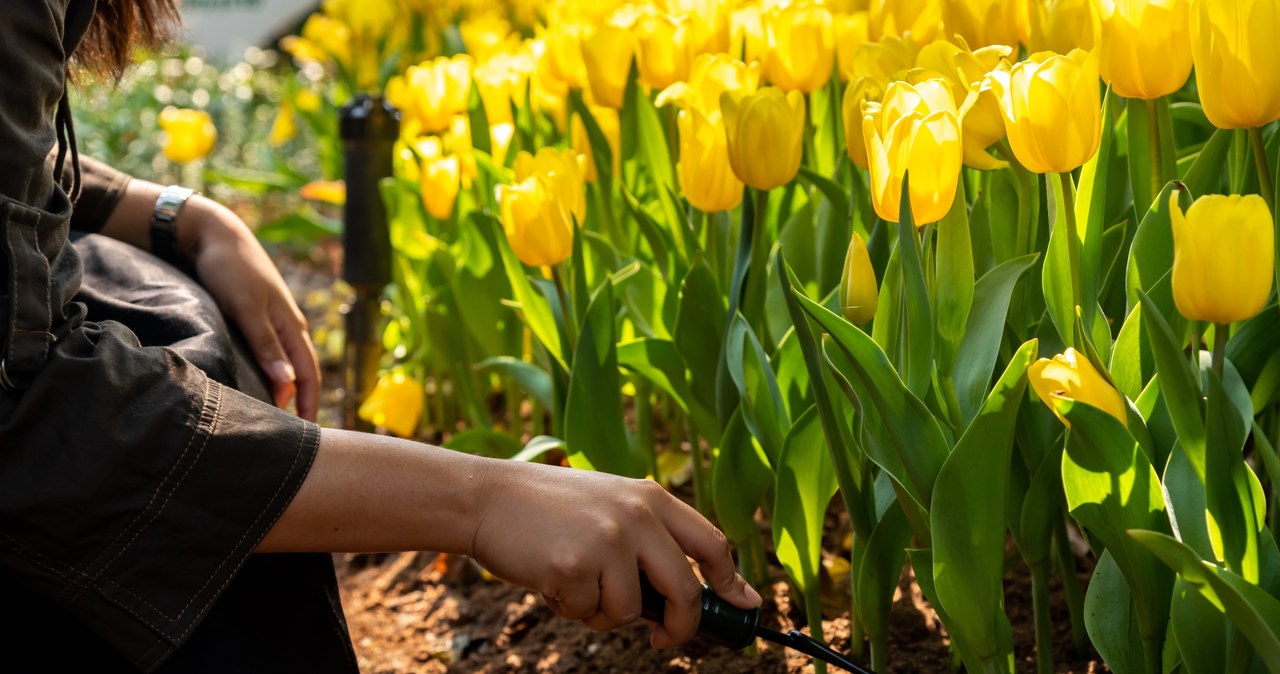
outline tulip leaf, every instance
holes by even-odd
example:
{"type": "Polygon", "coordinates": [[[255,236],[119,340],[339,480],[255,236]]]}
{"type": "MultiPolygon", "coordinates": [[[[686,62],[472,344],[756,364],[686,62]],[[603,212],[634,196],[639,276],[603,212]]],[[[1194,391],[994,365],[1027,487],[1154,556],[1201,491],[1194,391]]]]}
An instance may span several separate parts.
{"type": "Polygon", "coordinates": [[[587,136],[593,163],[596,168],[597,184],[605,199],[609,199],[613,193],[612,187],[613,173],[612,148],[597,121],[592,114],[584,101],[580,90],[572,89],[569,94],[569,101],[573,114],[577,115],[582,124],[587,136]]]}
{"type": "MultiPolygon", "coordinates": [[[[1156,373],[1156,362],[1148,333],[1150,329],[1144,323],[1142,309],[1135,305],[1131,310],[1116,339],[1111,356],[1109,370],[1118,390],[1130,399],[1135,400],[1156,373]]],[[[1176,312],[1170,284],[1171,274],[1167,272],[1146,291],[1154,302],[1162,308],[1161,313],[1172,310],[1181,324],[1185,323],[1176,312]]]]}
{"type": "Polygon", "coordinates": [[[715,386],[727,321],[724,297],[719,289],[713,272],[704,259],[698,258],[690,267],[681,284],[674,334],[674,341],[690,371],[690,391],[702,407],[713,413],[716,409],[716,390],[715,386]]]}
{"type": "Polygon", "coordinates": [[[943,376],[950,377],[965,334],[975,296],[975,278],[968,210],[963,181],[959,182],[951,210],[937,223],[936,291],[936,325],[938,341],[938,367],[943,376]]]}
{"type": "MultiPolygon", "coordinates": [[[[924,597],[929,601],[943,624],[947,626],[955,625],[955,621],[951,617],[937,600],[937,593],[933,578],[932,549],[915,549],[907,548],[907,553],[918,584],[924,597]]],[[[982,661],[976,657],[965,638],[960,634],[953,634],[951,646],[960,656],[962,660],[971,671],[992,671],[981,668],[982,661]]],[[[1002,665],[994,662],[995,671],[1007,672],[1012,670],[1012,661],[1002,665]]],[[[1012,652],[1012,634],[1009,638],[1008,650],[1012,652]]]]}
{"type": "Polygon", "coordinates": [[[1025,396],[1027,369],[1036,355],[1038,344],[1033,339],[1020,347],[989,396],[981,412],[967,428],[939,472],[930,509],[933,551],[933,574],[938,599],[955,621],[947,627],[953,633],[961,633],[979,658],[1006,660],[1012,653],[1003,651],[1004,637],[1011,629],[1004,611],[1002,583],[1006,522],[1006,503],[1013,436],[1019,405],[1025,396]]]}
{"type": "Polygon", "coordinates": [[[1157,556],[1179,575],[1181,579],[1215,606],[1242,632],[1254,647],[1258,656],[1272,674],[1280,674],[1280,600],[1268,594],[1265,590],[1224,568],[1202,559],[1194,550],[1170,536],[1158,532],[1137,530],[1129,532],[1130,536],[1157,556]]]}
{"type": "Polygon", "coordinates": [[[714,441],[718,435],[718,423],[712,414],[693,397],[687,383],[685,361],[672,341],[651,338],[633,341],[617,345],[619,367],[635,372],[672,397],[681,410],[689,416],[702,436],[714,441]]]}
{"type": "MultiPolygon", "coordinates": [[[[1151,294],[1156,284],[1173,268],[1173,241],[1170,208],[1171,195],[1177,194],[1179,208],[1185,211],[1192,204],[1192,195],[1187,189],[1179,189],[1177,183],[1169,183],[1146,213],[1136,231],[1129,253],[1126,278],[1126,299],[1128,311],[1137,306],[1139,290],[1151,294]]],[[[1176,320],[1181,321],[1181,316],[1175,312],[1176,320]]],[[[1180,325],[1174,324],[1180,334],[1180,325]]]]}
{"type": "Polygon", "coordinates": [[[1193,372],[1189,363],[1184,356],[1180,340],[1176,338],[1155,302],[1144,293],[1139,292],[1144,327],[1160,377],[1162,397],[1169,412],[1179,440],[1198,475],[1203,476],[1204,472],[1206,432],[1204,427],[1199,372],[1193,372]]]}
{"type": "Polygon", "coordinates": [[[1127,536],[1128,529],[1168,530],[1168,523],[1164,511],[1164,498],[1159,479],[1143,450],[1120,422],[1102,410],[1065,398],[1056,398],[1053,404],[1070,424],[1062,471],[1063,483],[1070,513],[1110,551],[1133,590],[1142,635],[1145,641],[1163,640],[1167,622],[1172,578],[1148,552],[1127,536]]]}
{"type": "Polygon", "coordinates": [[[1068,225],[1069,221],[1064,209],[1064,196],[1062,181],[1053,175],[1046,175],[1050,214],[1052,224],[1048,246],[1042,272],[1041,287],[1049,317],[1059,336],[1065,344],[1074,345],[1074,309],[1073,284],[1068,237],[1072,235],[1068,225]]]}
{"type": "Polygon", "coordinates": [[[805,166],[801,166],[797,175],[799,180],[817,189],[830,203],[835,213],[847,216],[850,212],[850,199],[845,190],[833,180],[805,166]]]}
{"type": "MultiPolygon", "coordinates": [[[[895,365],[901,369],[901,347],[902,295],[903,291],[900,255],[898,248],[894,245],[885,265],[877,300],[877,310],[872,323],[872,337],[885,353],[890,354],[895,365]]],[[[888,230],[887,224],[882,221],[878,221],[877,231],[888,230]]]]}
{"type": "Polygon", "coordinates": [[[1086,592],[1085,611],[1086,629],[1092,643],[1107,664],[1115,674],[1141,674],[1149,670],[1144,665],[1144,653],[1136,619],[1130,586],[1109,550],[1105,550],[1099,558],[1086,592]]]}
{"type": "Polygon", "coordinates": [[[1116,121],[1120,115],[1121,99],[1108,88],[1102,106],[1102,130],[1098,149],[1092,158],[1083,165],[1074,201],[1076,220],[1080,242],[1080,289],[1085,326],[1090,329],[1098,319],[1096,309],[1101,294],[1102,282],[1103,247],[1107,222],[1107,208],[1109,191],[1117,189],[1118,176],[1114,176],[1115,132],[1116,121]]]}
{"type": "Polygon", "coordinates": [[[1228,638],[1229,621],[1221,611],[1183,579],[1179,577],[1175,582],[1171,607],[1171,634],[1177,643],[1183,670],[1188,674],[1217,674],[1223,671],[1229,653],[1228,638]]]}
{"type": "Polygon", "coordinates": [[[815,637],[821,639],[821,605],[818,579],[822,550],[822,538],[827,508],[837,488],[829,455],[824,446],[821,426],[815,409],[811,407],[799,415],[786,438],[777,463],[776,497],[773,513],[773,539],[779,561],[804,595],[806,608],[815,637]]]}
{"type": "Polygon", "coordinates": [[[739,410],[734,413],[726,423],[720,450],[712,468],[713,500],[719,524],[726,535],[741,548],[747,547],[749,540],[761,536],[754,515],[774,481],[774,473],[762,449],[747,430],[739,410]]]}
{"type": "Polygon", "coordinates": [[[659,269],[665,278],[679,277],[681,263],[676,256],[676,245],[668,228],[662,226],[638,201],[624,185],[622,191],[624,204],[638,225],[641,234],[649,245],[659,269]]]}
{"type": "Polygon", "coordinates": [[[1280,309],[1273,305],[1268,307],[1252,318],[1236,326],[1227,345],[1226,359],[1236,367],[1253,398],[1255,412],[1260,412],[1277,392],[1280,385],[1280,353],[1275,346],[1275,336],[1280,333],[1280,309]]]}
{"type": "Polygon", "coordinates": [[[632,449],[624,421],[616,344],[614,295],[612,282],[602,284],[591,301],[575,349],[565,412],[565,437],[569,462],[573,467],[639,478],[648,474],[647,459],[632,449]]]}
{"type": "Polygon", "coordinates": [[[804,296],[796,295],[799,302],[812,319],[831,336],[831,343],[825,347],[829,352],[833,345],[846,357],[839,362],[849,369],[840,373],[851,385],[864,405],[873,405],[884,428],[885,436],[892,445],[882,451],[868,451],[873,459],[904,487],[914,500],[927,511],[937,475],[950,450],[937,420],[921,400],[910,392],[896,373],[882,350],[864,333],[826,308],[804,296]]]}
{"type": "Polygon", "coordinates": [[[1045,456],[1031,478],[1022,506],[1018,522],[1017,540],[1021,554],[1028,564],[1047,563],[1056,518],[1061,517],[1062,490],[1061,465],[1062,448],[1060,444],[1045,456]]]}
{"type": "Polygon", "coordinates": [[[742,403],[742,411],[744,423],[761,445],[772,465],[776,465],[787,430],[791,425],[773,369],[757,337],[741,314],[736,314],[730,323],[725,355],[728,371],[742,403]]]}
{"type": "Polygon", "coordinates": [[[1153,206],[1153,201],[1177,175],[1176,158],[1172,122],[1167,100],[1163,97],[1155,100],[1127,99],[1127,117],[1128,161],[1135,213],[1144,213],[1153,206]],[[1153,166],[1152,160],[1158,156],[1160,160],[1160,167],[1153,166]],[[1158,155],[1153,154],[1152,140],[1156,141],[1158,155]],[[1153,130],[1152,121],[1156,124],[1153,130]],[[1154,170],[1157,174],[1152,176],[1154,170]]]}
{"type": "Polygon", "coordinates": [[[1252,408],[1249,402],[1244,402],[1245,414],[1232,401],[1222,380],[1214,370],[1210,369],[1205,372],[1208,382],[1206,423],[1205,470],[1204,476],[1209,517],[1209,534],[1217,559],[1225,561],[1228,567],[1255,584],[1260,578],[1260,553],[1258,547],[1258,533],[1263,525],[1262,508],[1255,508],[1254,477],[1244,462],[1242,452],[1252,417],[1252,408]]]}
{"type": "Polygon", "coordinates": [[[1233,132],[1228,129],[1216,129],[1206,144],[1202,147],[1195,160],[1188,169],[1183,177],[1183,181],[1192,196],[1221,193],[1223,189],[1223,167],[1227,164],[1232,144],[1233,132]]]}
{"type": "Polygon", "coordinates": [[[951,372],[964,422],[968,425],[978,413],[992,375],[1002,340],[1011,299],[1019,279],[1034,265],[1039,254],[1031,254],[1003,262],[978,280],[973,291],[973,307],[951,372]]]}
{"type": "Polygon", "coordinates": [[[485,154],[492,156],[490,124],[484,106],[478,83],[473,81],[469,91],[469,102],[468,106],[470,137],[471,147],[485,154]]]}
{"type": "Polygon", "coordinates": [[[494,371],[514,381],[540,404],[545,410],[553,410],[557,409],[551,377],[548,373],[537,366],[519,359],[507,356],[501,356],[484,360],[474,366],[477,371],[494,371]]]}
{"type": "Polygon", "coordinates": [[[517,461],[530,462],[535,460],[550,451],[565,448],[565,442],[558,438],[543,435],[534,437],[517,453],[510,460],[517,461]]]}
{"type": "Polygon", "coordinates": [[[550,306],[542,295],[534,289],[525,273],[525,268],[515,255],[507,240],[500,221],[491,215],[483,214],[476,217],[479,222],[487,222],[494,233],[492,240],[495,244],[501,257],[514,295],[514,299],[531,331],[539,340],[554,360],[564,369],[568,370],[563,354],[559,332],[550,306]]]}
{"type": "Polygon", "coordinates": [[[890,630],[890,614],[894,596],[901,576],[905,548],[910,544],[911,530],[904,512],[892,498],[893,490],[886,478],[876,483],[877,496],[882,493],[889,495],[889,504],[877,521],[869,538],[864,541],[855,536],[854,549],[857,563],[853,565],[856,576],[853,586],[856,590],[854,599],[859,621],[867,637],[874,641],[887,638],[890,630]]]}
{"type": "Polygon", "coordinates": [[[910,200],[909,175],[904,175],[898,227],[898,248],[900,256],[903,287],[904,319],[901,338],[905,357],[902,361],[901,374],[912,394],[919,398],[925,397],[933,375],[933,320],[930,307],[930,296],[924,274],[920,249],[920,236],[911,211],[910,200]]]}
{"type": "Polygon", "coordinates": [[[507,459],[517,456],[522,448],[519,440],[508,433],[482,428],[471,428],[454,435],[441,446],[448,449],[478,456],[507,459]]]}

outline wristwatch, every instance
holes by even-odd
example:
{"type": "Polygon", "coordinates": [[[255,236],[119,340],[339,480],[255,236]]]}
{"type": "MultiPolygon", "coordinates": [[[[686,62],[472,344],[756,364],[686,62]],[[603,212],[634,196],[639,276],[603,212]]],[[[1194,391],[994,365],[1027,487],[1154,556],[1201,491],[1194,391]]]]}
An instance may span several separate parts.
{"type": "Polygon", "coordinates": [[[180,266],[182,262],[177,249],[176,218],[188,199],[194,194],[194,190],[171,184],[163,190],[157,199],[153,215],[150,221],[150,239],[152,254],[168,262],[180,266]]]}

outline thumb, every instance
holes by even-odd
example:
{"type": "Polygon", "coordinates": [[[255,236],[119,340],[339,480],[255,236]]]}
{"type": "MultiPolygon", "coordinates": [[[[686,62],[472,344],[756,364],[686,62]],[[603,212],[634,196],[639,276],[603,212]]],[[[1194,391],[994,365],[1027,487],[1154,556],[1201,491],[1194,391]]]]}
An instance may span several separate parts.
{"type": "Polygon", "coordinates": [[[272,384],[274,401],[277,407],[284,408],[295,396],[297,385],[296,372],[285,351],[268,318],[264,315],[257,320],[243,322],[242,329],[260,367],[267,375],[272,384]]]}

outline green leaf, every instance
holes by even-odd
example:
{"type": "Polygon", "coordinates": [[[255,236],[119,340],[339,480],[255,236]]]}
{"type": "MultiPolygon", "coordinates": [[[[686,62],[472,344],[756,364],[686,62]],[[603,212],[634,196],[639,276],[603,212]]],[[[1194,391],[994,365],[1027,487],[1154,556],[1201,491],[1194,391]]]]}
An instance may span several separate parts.
{"type": "Polygon", "coordinates": [[[951,452],[938,475],[930,510],[933,548],[934,581],[939,600],[955,621],[947,627],[952,634],[961,633],[979,659],[1003,662],[1013,655],[1002,650],[1010,627],[1003,606],[1003,576],[1008,473],[1018,408],[1027,387],[1026,371],[1036,355],[1038,343],[1033,339],[1019,348],[982,409],[951,452]]]}
{"type": "Polygon", "coordinates": [[[1179,577],[1175,582],[1171,610],[1171,631],[1178,645],[1183,669],[1187,674],[1218,674],[1223,671],[1227,661],[1228,647],[1227,629],[1229,625],[1225,615],[1184,580],[1179,577]]]}
{"type": "Polygon", "coordinates": [[[1177,339],[1154,302],[1146,294],[1139,292],[1143,321],[1160,378],[1162,397],[1169,412],[1180,442],[1197,473],[1204,480],[1206,430],[1204,426],[1198,373],[1194,373],[1182,350],[1181,341],[1177,339]]]}
{"type": "Polygon", "coordinates": [[[967,425],[977,414],[987,390],[999,352],[1011,298],[1018,281],[1035,263],[1038,254],[1031,254],[1004,262],[979,279],[974,289],[973,308],[952,371],[952,375],[963,419],[967,425]]]}
{"type": "MultiPolygon", "coordinates": [[[[866,335],[841,317],[806,297],[796,296],[802,306],[812,319],[830,335],[832,342],[847,358],[843,362],[849,369],[840,373],[853,387],[863,404],[874,405],[883,424],[885,433],[892,446],[878,450],[868,446],[869,456],[901,484],[921,507],[928,510],[935,480],[949,452],[947,443],[937,420],[920,400],[907,389],[880,348],[866,335]]],[[[829,353],[832,347],[829,343],[825,348],[829,353]]]]}
{"type": "Polygon", "coordinates": [[[824,447],[821,427],[816,410],[812,407],[800,414],[785,440],[777,466],[776,496],[773,514],[773,537],[779,561],[807,598],[816,598],[822,549],[821,545],[827,506],[837,490],[829,454],[824,447]]]}
{"type": "Polygon", "coordinates": [[[1113,175],[1115,147],[1114,130],[1120,113],[1121,99],[1113,94],[1108,87],[1103,103],[1102,131],[1098,150],[1082,168],[1074,204],[1080,244],[1080,279],[1085,325],[1091,327],[1095,324],[1095,309],[1101,293],[1102,280],[1103,248],[1107,219],[1108,192],[1124,184],[1113,175]]]}
{"type": "Polygon", "coordinates": [[[550,306],[543,296],[535,290],[525,274],[524,264],[519,261],[507,240],[501,224],[495,217],[485,214],[478,218],[478,222],[487,222],[489,227],[495,231],[492,240],[496,243],[513,292],[515,301],[519,306],[525,321],[551,357],[564,369],[568,369],[565,361],[558,328],[550,306]]]}
{"type": "Polygon", "coordinates": [[[930,307],[930,299],[921,261],[919,236],[910,207],[909,176],[904,175],[900,211],[898,248],[900,255],[904,294],[903,298],[905,315],[903,341],[906,356],[903,361],[902,375],[910,392],[921,399],[925,396],[933,375],[933,325],[930,307]]]}
{"type": "Polygon", "coordinates": [[[1264,508],[1255,508],[1252,475],[1243,460],[1242,451],[1252,418],[1251,404],[1244,401],[1244,414],[1229,398],[1225,384],[1211,368],[1206,373],[1209,382],[1206,421],[1205,480],[1209,519],[1210,539],[1218,558],[1249,582],[1256,583],[1260,578],[1258,533],[1264,524],[1258,514],[1264,508]]]}
{"type": "Polygon", "coordinates": [[[1271,674],[1280,674],[1280,600],[1228,570],[1203,560],[1191,548],[1167,535],[1155,531],[1129,531],[1130,536],[1157,556],[1178,574],[1181,579],[1212,603],[1246,636],[1271,674]]]}
{"type": "Polygon", "coordinates": [[[468,107],[470,135],[470,141],[473,148],[487,155],[492,155],[490,132],[490,126],[480,93],[478,84],[473,81],[469,94],[469,103],[468,107]]]}
{"type": "Polygon", "coordinates": [[[613,151],[606,137],[583,99],[581,91],[577,89],[572,89],[569,95],[569,100],[572,111],[580,120],[587,135],[593,161],[597,171],[597,184],[604,195],[612,195],[613,167],[612,157],[613,151]]]}
{"type": "Polygon", "coordinates": [[[504,459],[513,457],[522,450],[519,440],[507,433],[495,431],[490,429],[468,429],[452,436],[447,442],[442,445],[444,448],[479,456],[504,459]]]}
{"type": "Polygon", "coordinates": [[[1190,207],[1194,196],[1187,190],[1179,188],[1178,183],[1169,183],[1160,194],[1144,217],[1135,234],[1130,250],[1126,276],[1127,306],[1130,311],[1138,304],[1138,290],[1151,294],[1155,285],[1171,271],[1173,263],[1173,244],[1170,207],[1171,196],[1176,192],[1179,206],[1184,211],[1190,207]]]}
{"type": "Polygon", "coordinates": [[[1130,586],[1108,549],[1103,552],[1096,566],[1086,592],[1085,611],[1086,629],[1092,643],[1114,674],[1142,674],[1148,670],[1144,664],[1144,653],[1140,635],[1138,631],[1130,586]]]}
{"type": "Polygon", "coordinates": [[[791,425],[774,372],[757,337],[741,314],[736,314],[730,325],[725,354],[728,370],[742,402],[743,419],[750,432],[760,443],[772,463],[776,465],[787,430],[791,425]]]}
{"type": "Polygon", "coordinates": [[[643,207],[627,188],[623,186],[622,191],[624,203],[639,226],[640,232],[648,243],[654,255],[654,259],[665,278],[670,278],[674,274],[678,276],[680,267],[684,264],[677,259],[676,245],[671,236],[669,229],[659,224],[651,214],[643,207]]]}
{"type": "MultiPolygon", "coordinates": [[[[1155,374],[1157,364],[1151,345],[1150,330],[1143,321],[1143,310],[1135,303],[1117,336],[1110,360],[1110,371],[1114,382],[1121,393],[1135,400],[1155,374]]],[[[1185,322],[1175,310],[1170,282],[1171,274],[1167,272],[1148,289],[1144,289],[1164,314],[1171,312],[1177,317],[1179,333],[1185,326],[1185,322]]]]}
{"type": "Polygon", "coordinates": [[[1171,117],[1166,98],[1152,100],[1127,99],[1127,117],[1128,161],[1135,211],[1141,213],[1151,207],[1154,198],[1151,172],[1157,168],[1152,166],[1150,115],[1155,113],[1160,151],[1161,165],[1158,169],[1163,179],[1159,188],[1165,187],[1166,182],[1176,177],[1176,149],[1173,142],[1171,117]]]}
{"type": "Polygon", "coordinates": [[[510,458],[514,461],[530,462],[539,458],[546,453],[553,450],[564,448],[566,445],[564,441],[550,436],[534,436],[518,453],[510,458]]]}
{"type": "Polygon", "coordinates": [[[721,447],[712,468],[713,499],[719,523],[725,534],[741,548],[752,537],[761,536],[755,521],[755,514],[775,479],[767,457],[746,428],[739,410],[733,414],[726,424],[721,447]]]}
{"type": "MultiPolygon", "coordinates": [[[[963,182],[961,180],[951,210],[937,225],[938,236],[936,266],[936,324],[939,347],[938,369],[948,375],[953,369],[966,332],[966,328],[975,296],[975,277],[968,209],[963,182]]],[[[1001,324],[1004,318],[1002,311],[1001,324]]]]}
{"type": "Polygon", "coordinates": [[[1032,475],[1017,523],[1018,529],[1016,538],[1021,554],[1028,565],[1046,563],[1051,550],[1052,535],[1057,519],[1061,517],[1062,493],[1061,461],[1062,447],[1058,445],[1046,455],[1032,475]]]}
{"type": "Polygon", "coordinates": [[[714,444],[718,440],[719,428],[714,416],[693,397],[687,383],[685,361],[672,341],[653,339],[642,339],[618,345],[618,361],[620,366],[639,374],[672,397],[681,409],[694,423],[700,434],[714,444]]]}
{"type": "MultiPolygon", "coordinates": [[[[937,600],[937,593],[933,578],[932,549],[912,549],[908,548],[907,553],[914,571],[916,581],[926,599],[932,604],[935,611],[944,625],[955,624],[953,620],[937,600]]],[[[964,662],[975,671],[981,671],[979,666],[981,662],[969,647],[968,642],[961,636],[955,635],[951,645],[959,654],[964,662]]],[[[1008,663],[1010,667],[1003,667],[998,671],[1008,671],[1011,667],[1012,663],[1008,663]]],[[[1012,636],[1009,635],[1009,648],[1012,649],[1012,636]]]]}
{"type": "Polygon", "coordinates": [[[1199,152],[1197,157],[1183,177],[1183,181],[1191,195],[1200,195],[1222,193],[1224,168],[1227,164],[1232,142],[1233,130],[1216,129],[1210,139],[1199,152]]]}
{"type": "Polygon", "coordinates": [[[722,342],[727,321],[724,297],[719,289],[713,273],[705,260],[699,258],[691,266],[682,282],[674,331],[674,341],[690,371],[690,388],[692,396],[697,399],[702,407],[713,413],[716,409],[716,386],[717,368],[721,360],[722,342]]]}
{"type": "Polygon", "coordinates": [[[575,349],[565,413],[565,431],[569,462],[573,467],[638,478],[647,475],[646,459],[631,449],[624,421],[616,345],[612,283],[603,283],[592,299],[575,349]]]}
{"type": "MultiPolygon", "coordinates": [[[[854,543],[855,605],[860,623],[866,636],[872,640],[888,638],[890,630],[890,615],[894,597],[901,575],[905,549],[911,542],[911,529],[902,508],[897,507],[896,501],[892,501],[877,522],[870,536],[865,542],[855,537],[854,543]]],[[[886,479],[877,488],[877,493],[894,494],[886,479]]]]}
{"type": "Polygon", "coordinates": [[[264,242],[292,242],[297,243],[315,241],[330,237],[340,237],[344,226],[341,221],[323,216],[307,205],[295,211],[292,211],[258,227],[254,231],[255,237],[264,242]]]}
{"type": "Polygon", "coordinates": [[[552,381],[549,374],[537,366],[519,359],[507,356],[501,356],[487,359],[475,365],[475,369],[481,371],[494,371],[513,380],[540,404],[544,409],[551,410],[557,409],[552,381]]]}

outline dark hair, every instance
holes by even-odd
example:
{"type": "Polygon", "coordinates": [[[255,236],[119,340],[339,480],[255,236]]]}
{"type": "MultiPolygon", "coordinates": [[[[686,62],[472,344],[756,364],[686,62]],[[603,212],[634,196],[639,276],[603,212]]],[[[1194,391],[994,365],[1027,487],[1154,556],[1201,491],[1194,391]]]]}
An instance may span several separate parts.
{"type": "Polygon", "coordinates": [[[114,77],[120,76],[131,61],[133,46],[156,46],[168,39],[179,23],[179,15],[175,0],[97,0],[96,12],[88,31],[75,53],[75,61],[80,67],[102,74],[114,77]]]}

